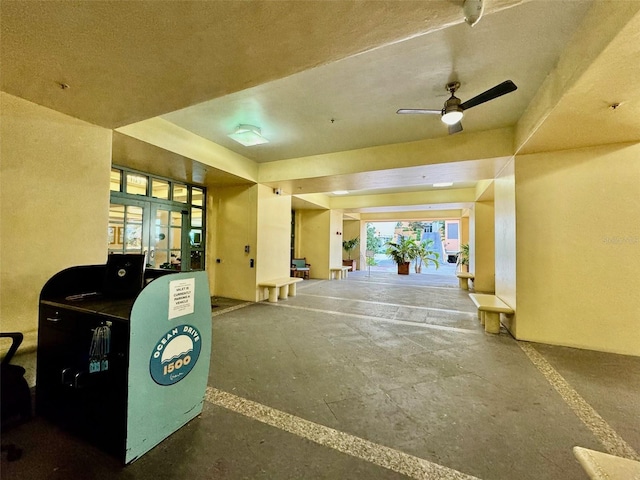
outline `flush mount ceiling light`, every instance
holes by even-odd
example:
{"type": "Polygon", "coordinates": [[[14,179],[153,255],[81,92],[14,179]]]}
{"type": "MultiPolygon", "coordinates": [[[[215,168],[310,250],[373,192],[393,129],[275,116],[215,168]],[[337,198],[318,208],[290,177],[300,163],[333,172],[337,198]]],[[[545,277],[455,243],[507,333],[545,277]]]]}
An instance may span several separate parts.
{"type": "Polygon", "coordinates": [[[434,187],[448,187],[453,185],[453,183],[451,182],[442,182],[438,183],[434,183],[433,186],[434,187]]]}
{"type": "Polygon", "coordinates": [[[253,146],[268,143],[267,139],[261,135],[261,129],[255,126],[244,124],[240,124],[233,133],[228,135],[230,138],[244,146],[253,146]]]}
{"type": "Polygon", "coordinates": [[[340,190],[336,191],[331,192],[335,195],[345,195],[349,193],[348,191],[344,190],[340,190]]]}

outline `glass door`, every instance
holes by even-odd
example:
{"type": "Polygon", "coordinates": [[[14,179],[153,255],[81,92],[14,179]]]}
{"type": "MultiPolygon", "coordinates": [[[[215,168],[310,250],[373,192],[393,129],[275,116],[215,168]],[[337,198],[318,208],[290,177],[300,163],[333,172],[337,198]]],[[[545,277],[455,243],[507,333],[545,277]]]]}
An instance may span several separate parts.
{"type": "Polygon", "coordinates": [[[148,266],[152,268],[159,268],[177,270],[190,270],[190,263],[183,253],[188,252],[188,228],[188,211],[177,207],[151,204],[151,234],[149,244],[148,266]]]}
{"type": "Polygon", "coordinates": [[[177,270],[190,270],[190,262],[183,262],[184,252],[189,252],[188,217],[188,211],[176,206],[162,205],[147,201],[123,199],[118,199],[116,204],[111,202],[109,212],[108,253],[146,253],[146,267],[151,268],[157,268],[177,270]]]}
{"type": "Polygon", "coordinates": [[[148,227],[145,221],[149,214],[150,208],[149,202],[131,200],[120,203],[111,203],[109,210],[108,243],[108,253],[143,253],[146,251],[145,247],[148,236],[148,227]]]}
{"type": "Polygon", "coordinates": [[[111,202],[109,212],[108,253],[146,253],[147,267],[185,271],[205,269],[206,231],[206,188],[155,176],[121,167],[112,166],[110,180],[111,202]]]}

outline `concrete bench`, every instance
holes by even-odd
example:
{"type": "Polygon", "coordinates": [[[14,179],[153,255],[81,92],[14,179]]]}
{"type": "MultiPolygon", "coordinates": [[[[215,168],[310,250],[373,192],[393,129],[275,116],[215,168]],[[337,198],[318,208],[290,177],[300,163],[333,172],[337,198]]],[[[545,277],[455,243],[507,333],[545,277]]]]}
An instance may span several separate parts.
{"type": "Polygon", "coordinates": [[[515,311],[495,295],[485,294],[469,294],[469,296],[478,309],[479,317],[482,325],[484,325],[486,333],[492,333],[496,334],[500,332],[500,314],[503,313],[509,315],[513,315],[515,311]]]}
{"type": "Polygon", "coordinates": [[[264,288],[268,288],[268,301],[272,303],[277,303],[278,298],[285,299],[289,296],[296,297],[296,283],[303,281],[303,278],[295,277],[284,277],[278,279],[260,282],[258,287],[264,288]]]}
{"type": "Polygon", "coordinates": [[[338,280],[345,279],[348,277],[348,272],[353,268],[349,266],[341,266],[343,267],[330,268],[331,276],[332,281],[334,278],[338,280]]]}
{"type": "Polygon", "coordinates": [[[469,289],[468,279],[469,280],[473,281],[475,277],[473,273],[463,272],[459,272],[455,274],[458,277],[460,289],[467,290],[469,289]]]}
{"type": "Polygon", "coordinates": [[[636,479],[640,478],[640,462],[576,446],[573,449],[574,455],[586,472],[590,479],[595,480],[619,480],[636,479]]]}

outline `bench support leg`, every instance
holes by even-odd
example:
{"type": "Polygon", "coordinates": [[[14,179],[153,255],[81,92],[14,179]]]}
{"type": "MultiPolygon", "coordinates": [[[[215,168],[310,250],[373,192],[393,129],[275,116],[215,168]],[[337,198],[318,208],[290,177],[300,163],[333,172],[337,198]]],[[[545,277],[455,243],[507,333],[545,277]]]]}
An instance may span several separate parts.
{"type": "Polygon", "coordinates": [[[496,312],[483,312],[485,321],[485,330],[487,333],[498,334],[500,331],[500,313],[496,312]]]}
{"type": "Polygon", "coordinates": [[[284,285],[279,288],[279,298],[283,299],[287,299],[288,297],[289,287],[288,285],[284,285]]]}
{"type": "Polygon", "coordinates": [[[291,283],[289,286],[289,292],[288,290],[289,296],[294,297],[296,296],[296,283],[291,283]]]}
{"type": "Polygon", "coordinates": [[[468,279],[466,278],[458,278],[459,282],[459,287],[464,290],[469,290],[468,283],[468,279]]]}
{"type": "Polygon", "coordinates": [[[481,325],[485,326],[485,312],[483,311],[479,311],[479,317],[481,325]]]}
{"type": "Polygon", "coordinates": [[[277,303],[278,299],[278,291],[277,287],[268,287],[269,292],[269,296],[268,301],[272,303],[277,303]]]}

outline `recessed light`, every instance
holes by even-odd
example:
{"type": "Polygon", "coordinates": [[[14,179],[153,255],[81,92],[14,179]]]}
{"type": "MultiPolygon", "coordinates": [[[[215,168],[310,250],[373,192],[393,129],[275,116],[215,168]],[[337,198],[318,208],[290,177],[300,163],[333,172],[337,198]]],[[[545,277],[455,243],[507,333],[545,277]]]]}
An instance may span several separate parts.
{"type": "Polygon", "coordinates": [[[349,193],[348,191],[344,190],[341,190],[337,191],[333,191],[332,193],[335,195],[345,195],[349,193]]]}
{"type": "Polygon", "coordinates": [[[442,182],[438,183],[434,183],[433,186],[434,187],[448,187],[453,185],[453,183],[451,182],[442,182]]]}

